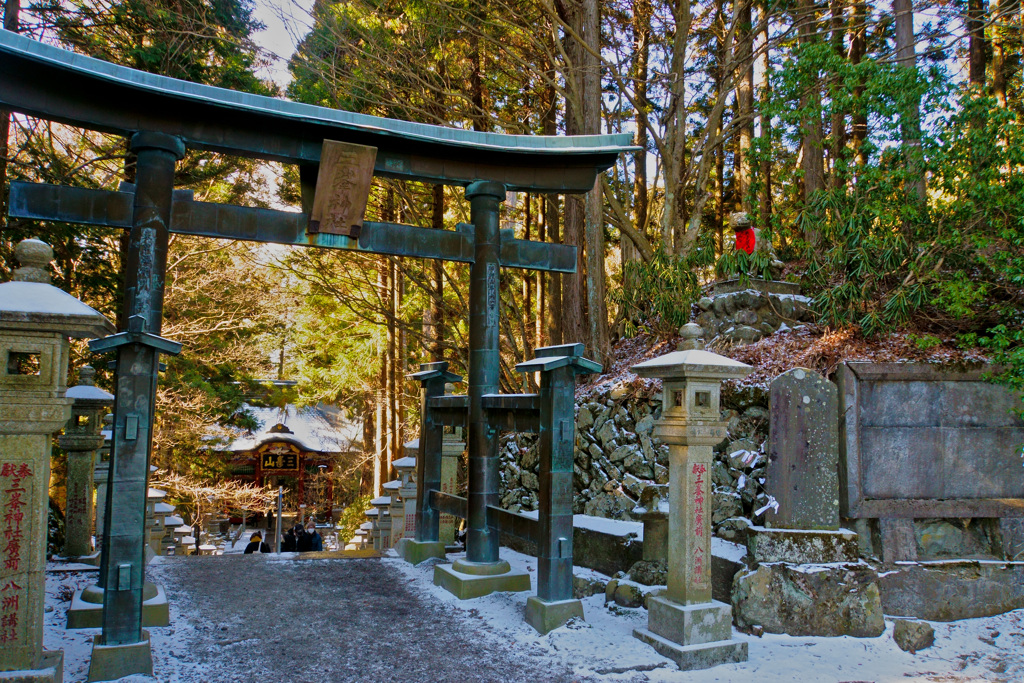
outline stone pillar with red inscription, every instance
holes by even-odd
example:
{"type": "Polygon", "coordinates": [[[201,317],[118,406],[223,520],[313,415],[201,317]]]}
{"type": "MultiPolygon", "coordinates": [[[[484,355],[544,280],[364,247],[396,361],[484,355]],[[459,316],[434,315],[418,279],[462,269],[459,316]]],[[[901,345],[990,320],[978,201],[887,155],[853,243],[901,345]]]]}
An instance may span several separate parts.
{"type": "Polygon", "coordinates": [[[50,284],[48,267],[53,250],[40,240],[25,240],[16,247],[15,255],[22,267],[15,271],[13,281],[0,284],[0,672],[18,672],[18,681],[62,681],[63,652],[43,650],[44,580],[47,538],[48,492],[52,438],[70,419],[73,399],[65,397],[69,351],[69,337],[99,337],[114,331],[112,324],[98,312],[50,284]]]}
{"type": "Polygon", "coordinates": [[[664,595],[650,598],[648,602],[648,628],[635,630],[634,635],[677,663],[683,670],[702,669],[726,663],[747,661],[747,643],[732,639],[732,613],[730,605],[713,600],[711,575],[712,449],[726,437],[726,424],[721,420],[720,405],[721,381],[745,377],[752,370],[749,366],[705,350],[700,340],[703,328],[691,322],[680,330],[684,340],[677,351],[636,365],[631,370],[641,377],[660,378],[662,382],[662,416],[655,424],[655,436],[670,448],[667,589],[664,595]]]}

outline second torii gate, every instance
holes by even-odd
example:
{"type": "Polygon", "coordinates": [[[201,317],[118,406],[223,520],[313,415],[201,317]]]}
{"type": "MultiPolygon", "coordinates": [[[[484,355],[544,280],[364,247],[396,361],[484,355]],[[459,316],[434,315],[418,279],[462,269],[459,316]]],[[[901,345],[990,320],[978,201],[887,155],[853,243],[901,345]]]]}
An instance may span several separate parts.
{"type": "Polygon", "coordinates": [[[92,343],[93,350],[117,350],[117,393],[102,569],[105,579],[103,632],[94,649],[91,679],[102,680],[104,665],[122,676],[152,668],[148,642],[141,628],[144,547],[143,528],[159,353],[178,353],[180,345],[160,337],[168,233],[356,250],[384,254],[470,262],[468,416],[469,479],[467,560],[482,574],[502,573],[497,529],[489,523],[487,509],[498,504],[497,432],[483,420],[483,397],[499,392],[499,267],[575,272],[575,247],[519,240],[499,230],[499,207],[508,191],[563,193],[586,192],[629,146],[630,135],[559,137],[512,136],[444,128],[348,113],[189,83],[136,71],[66,51],[0,30],[0,105],[17,112],[89,129],[128,136],[138,157],[136,185],[114,192],[12,182],[9,215],[19,218],[112,226],[130,230],[125,306],[126,331],[92,343]],[[332,140],[343,142],[356,155],[348,162],[378,176],[462,186],[471,205],[471,223],[450,232],[389,223],[352,222],[352,217],[318,210],[317,195],[341,190],[321,164],[332,140]],[[174,167],[188,147],[299,165],[303,214],[198,202],[173,188],[174,167]],[[360,157],[355,145],[374,149],[374,157],[360,157]]]}

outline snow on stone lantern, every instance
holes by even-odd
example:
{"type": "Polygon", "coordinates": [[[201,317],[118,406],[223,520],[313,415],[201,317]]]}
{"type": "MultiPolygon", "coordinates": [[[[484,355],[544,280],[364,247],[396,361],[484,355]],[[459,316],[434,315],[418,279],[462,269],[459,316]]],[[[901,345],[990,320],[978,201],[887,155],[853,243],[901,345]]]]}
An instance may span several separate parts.
{"type": "Polygon", "coordinates": [[[372,507],[364,511],[364,516],[366,516],[371,524],[370,534],[369,539],[372,540],[372,546],[374,550],[381,550],[381,530],[379,524],[379,518],[380,514],[378,508],[372,507]]]}
{"type": "Polygon", "coordinates": [[[370,504],[374,506],[378,511],[377,520],[376,520],[379,531],[379,546],[375,548],[382,551],[387,550],[391,547],[391,519],[390,508],[392,500],[390,496],[382,496],[370,500],[370,504]]]}
{"type": "Polygon", "coordinates": [[[677,663],[685,671],[747,660],[747,644],[732,638],[731,606],[712,599],[711,576],[711,499],[712,448],[726,437],[726,424],[720,420],[720,393],[722,380],[743,378],[752,370],[749,366],[705,350],[700,340],[703,332],[699,325],[691,323],[682,328],[683,341],[677,351],[636,365],[630,369],[640,377],[659,378],[663,381],[662,417],[655,423],[654,434],[670,448],[667,591],[664,595],[650,598],[648,605],[648,629],[634,629],[634,635],[677,663]]]}
{"type": "Polygon", "coordinates": [[[400,540],[403,536],[405,526],[405,515],[406,505],[404,499],[400,497],[400,492],[402,485],[401,479],[396,479],[382,484],[382,489],[384,494],[390,497],[389,517],[391,522],[390,533],[390,547],[394,547],[400,540]]]}
{"type": "MultiPolygon", "coordinates": [[[[416,519],[417,483],[415,479],[416,459],[414,455],[407,455],[391,462],[398,473],[401,486],[398,492],[403,504],[403,512],[401,520],[393,514],[392,521],[393,546],[399,551],[399,555],[403,556],[399,546],[402,539],[415,539],[416,519]]],[[[410,449],[410,442],[405,444],[406,454],[410,449]]],[[[416,447],[418,451],[418,440],[416,440],[416,447]]]]}
{"type": "MultiPolygon", "coordinates": [[[[93,552],[92,544],[94,507],[93,500],[93,475],[97,453],[104,444],[104,437],[101,432],[102,418],[113,406],[114,396],[95,385],[95,371],[89,364],[79,368],[79,384],[67,390],[65,397],[73,399],[72,414],[64,429],[64,433],[59,439],[59,445],[67,453],[67,472],[64,556],[82,561],[93,552]]],[[[92,557],[94,564],[99,557],[92,557]]]]}
{"type": "Polygon", "coordinates": [[[62,679],[63,652],[43,650],[44,576],[47,535],[48,492],[52,436],[71,419],[73,399],[65,397],[69,352],[69,337],[94,338],[114,332],[114,327],[103,315],[51,284],[47,267],[53,255],[52,249],[40,240],[28,239],[18,244],[14,254],[22,267],[15,271],[12,282],[0,284],[0,507],[3,538],[0,567],[0,672],[20,671],[19,681],[58,681],[62,679]]]}

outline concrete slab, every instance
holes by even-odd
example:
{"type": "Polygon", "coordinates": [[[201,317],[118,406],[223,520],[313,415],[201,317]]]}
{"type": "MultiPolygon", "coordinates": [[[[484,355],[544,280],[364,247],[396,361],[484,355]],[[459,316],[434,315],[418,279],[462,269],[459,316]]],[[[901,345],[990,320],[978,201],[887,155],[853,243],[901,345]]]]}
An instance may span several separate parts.
{"type": "Polygon", "coordinates": [[[40,668],[36,670],[0,672],[0,683],[63,683],[63,650],[51,651],[43,650],[40,668]]]}
{"type": "Polygon", "coordinates": [[[142,630],[143,640],[137,643],[117,645],[100,645],[101,635],[95,636],[88,678],[89,683],[99,681],[114,681],[134,674],[153,675],[153,665],[150,638],[148,631],[142,630]]]}
{"type": "Polygon", "coordinates": [[[518,592],[531,590],[531,581],[529,576],[526,572],[517,570],[509,570],[500,574],[485,575],[464,573],[456,570],[453,565],[437,565],[434,569],[433,583],[443,588],[462,600],[480,597],[496,592],[518,592]]]}
{"type": "Polygon", "coordinates": [[[525,611],[525,621],[543,635],[563,625],[573,618],[585,619],[581,600],[577,599],[550,602],[542,600],[534,595],[528,599],[525,611]]]}
{"type": "Polygon", "coordinates": [[[847,529],[827,530],[770,529],[759,526],[751,526],[748,530],[748,550],[757,563],[774,562],[786,562],[798,564],[816,564],[840,562],[856,562],[859,554],[858,537],[856,533],[847,529]]]}
{"type": "Polygon", "coordinates": [[[748,660],[748,644],[737,640],[719,641],[712,643],[689,645],[678,645],[646,629],[634,629],[633,636],[651,646],[660,654],[676,662],[681,670],[695,670],[711,668],[722,664],[743,662],[748,660]]]}
{"type": "MultiPolygon", "coordinates": [[[[83,599],[83,592],[88,591],[97,591],[97,587],[89,587],[75,592],[67,614],[67,629],[95,628],[102,628],[103,604],[83,599]]],[[[148,584],[154,586],[156,590],[155,594],[143,602],[142,627],[165,627],[170,625],[169,612],[169,607],[166,595],[162,587],[154,584],[148,584]]]]}
{"type": "Polygon", "coordinates": [[[732,636],[732,613],[731,606],[717,601],[688,605],[681,604],[662,596],[655,596],[648,599],[648,630],[674,642],[685,645],[704,644],[729,640],[732,636]]]}
{"type": "Polygon", "coordinates": [[[419,542],[410,538],[403,538],[399,542],[395,549],[400,556],[407,562],[411,564],[416,565],[428,559],[433,558],[445,559],[446,555],[446,548],[443,542],[419,542]]]}

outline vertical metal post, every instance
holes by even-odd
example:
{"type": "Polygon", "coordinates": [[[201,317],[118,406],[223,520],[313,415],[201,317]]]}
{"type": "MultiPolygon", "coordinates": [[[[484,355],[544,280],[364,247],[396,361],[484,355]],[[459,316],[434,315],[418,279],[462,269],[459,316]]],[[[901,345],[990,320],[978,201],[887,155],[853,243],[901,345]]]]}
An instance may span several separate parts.
{"type": "Polygon", "coordinates": [[[477,563],[495,563],[499,561],[499,531],[487,525],[487,506],[499,504],[498,431],[487,422],[481,399],[484,394],[498,393],[500,380],[499,336],[499,310],[500,294],[499,265],[500,249],[499,206],[507,191],[503,184],[494,182],[475,182],[467,187],[466,196],[471,202],[471,221],[475,228],[475,259],[470,269],[468,394],[469,402],[467,443],[468,451],[468,514],[467,561],[477,563]]]}
{"type": "Polygon", "coordinates": [[[447,372],[448,362],[421,363],[419,372],[409,376],[421,382],[421,425],[416,466],[417,475],[416,522],[416,530],[415,541],[420,542],[439,542],[439,513],[429,505],[429,490],[441,490],[441,466],[442,460],[443,426],[436,420],[428,404],[431,398],[444,395],[446,382],[461,379],[447,372]]]}
{"type": "MultiPolygon", "coordinates": [[[[145,516],[154,411],[159,364],[158,349],[138,343],[118,347],[115,415],[104,531],[109,541],[103,547],[101,572],[105,579],[102,645],[132,644],[142,641],[142,613],[145,548],[145,516]]],[[[175,164],[184,155],[185,147],[179,138],[160,133],[141,132],[132,137],[131,147],[138,157],[136,187],[126,272],[124,317],[149,335],[159,335],[161,329],[164,286],[175,164]]]]}
{"type": "Polygon", "coordinates": [[[573,472],[575,429],[575,376],[600,371],[600,365],[582,357],[584,346],[578,343],[537,348],[534,359],[517,365],[516,369],[523,372],[541,372],[539,399],[539,425],[540,487],[537,534],[538,556],[537,596],[527,599],[526,621],[543,634],[575,618],[583,618],[582,602],[573,598],[572,572],[573,552],[573,472]]]}
{"type": "Polygon", "coordinates": [[[575,376],[582,374],[590,374],[601,366],[582,357],[584,346],[579,343],[537,348],[535,360],[516,365],[520,371],[541,370],[539,398],[540,409],[539,424],[540,487],[538,523],[538,599],[547,602],[558,602],[572,599],[573,503],[573,477],[575,426],[575,376]]]}
{"type": "Polygon", "coordinates": [[[283,486],[279,486],[279,490],[277,506],[277,515],[275,529],[275,552],[279,554],[281,551],[281,539],[282,533],[281,529],[282,519],[283,495],[283,486]]]}
{"type": "Polygon", "coordinates": [[[538,567],[537,596],[546,602],[572,599],[573,483],[573,443],[575,427],[574,404],[575,379],[572,366],[564,366],[540,373],[540,414],[539,443],[540,465],[538,567]]]}

